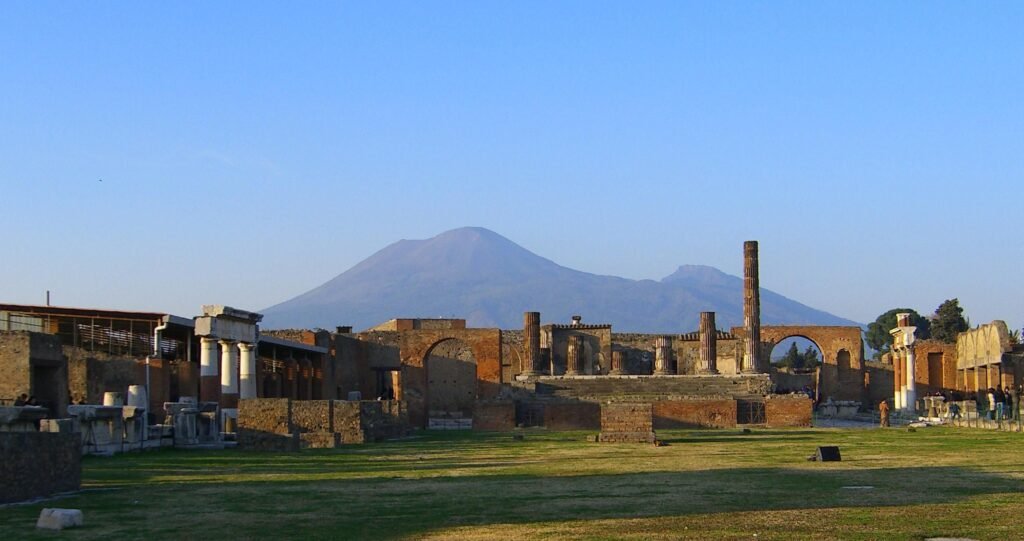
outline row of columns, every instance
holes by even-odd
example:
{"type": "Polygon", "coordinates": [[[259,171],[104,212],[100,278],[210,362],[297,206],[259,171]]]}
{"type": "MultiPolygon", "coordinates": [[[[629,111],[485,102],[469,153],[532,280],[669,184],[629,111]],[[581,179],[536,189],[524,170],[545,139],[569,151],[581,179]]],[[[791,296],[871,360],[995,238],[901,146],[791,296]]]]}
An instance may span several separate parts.
{"type": "Polygon", "coordinates": [[[201,337],[200,360],[200,374],[201,378],[200,389],[201,400],[219,402],[222,407],[231,408],[237,407],[238,398],[246,399],[257,397],[257,372],[256,363],[257,351],[256,344],[229,340],[220,340],[210,337],[201,337]],[[218,345],[220,346],[219,367],[218,363],[218,345]]]}
{"type": "Polygon", "coordinates": [[[896,314],[897,326],[889,332],[893,337],[893,345],[891,351],[894,369],[894,409],[911,412],[915,410],[916,397],[914,344],[916,327],[911,325],[909,312],[896,314]]]}
{"type": "MultiPolygon", "coordinates": [[[[525,359],[523,364],[522,375],[533,376],[543,374],[545,367],[543,349],[547,349],[550,357],[550,349],[540,347],[540,312],[524,312],[524,341],[525,359]]],[[[702,374],[718,374],[717,365],[717,331],[715,321],[715,312],[701,312],[699,332],[700,344],[700,365],[697,371],[702,374]]],[[[672,350],[672,338],[667,336],[656,338],[654,375],[668,375],[677,373],[671,362],[672,350]]],[[[583,373],[584,344],[582,335],[570,335],[568,338],[566,375],[578,375],[583,373]]],[[[626,373],[622,351],[612,351],[610,374],[621,375],[626,373]]]]}

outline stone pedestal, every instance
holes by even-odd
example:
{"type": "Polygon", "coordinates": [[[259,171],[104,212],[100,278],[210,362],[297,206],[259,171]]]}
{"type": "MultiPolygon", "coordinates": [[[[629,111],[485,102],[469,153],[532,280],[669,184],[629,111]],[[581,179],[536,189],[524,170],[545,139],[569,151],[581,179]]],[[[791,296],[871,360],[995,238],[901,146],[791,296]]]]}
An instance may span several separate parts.
{"type": "Polygon", "coordinates": [[[598,438],[598,442],[615,443],[655,443],[656,437],[653,428],[653,405],[649,403],[631,403],[609,402],[601,404],[601,432],[598,438]]]}

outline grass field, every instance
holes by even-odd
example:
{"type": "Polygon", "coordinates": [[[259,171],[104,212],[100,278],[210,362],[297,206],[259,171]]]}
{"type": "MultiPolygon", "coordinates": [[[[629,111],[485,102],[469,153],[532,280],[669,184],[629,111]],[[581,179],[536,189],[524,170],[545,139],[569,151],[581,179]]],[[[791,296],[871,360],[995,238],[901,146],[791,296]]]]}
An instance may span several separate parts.
{"type": "Polygon", "coordinates": [[[83,460],[83,493],[51,502],[0,508],[0,539],[388,539],[411,538],[452,539],[802,539],[899,540],[943,536],[1005,541],[1024,537],[1024,434],[928,427],[911,433],[903,429],[838,430],[831,429],[680,431],[658,433],[668,446],[587,443],[585,433],[526,431],[524,441],[514,441],[509,434],[426,433],[413,440],[292,454],[162,451],[83,460]],[[58,533],[34,531],[34,521],[42,507],[82,508],[87,526],[58,533]],[[844,461],[836,463],[807,462],[817,445],[840,445],[844,461]]]}

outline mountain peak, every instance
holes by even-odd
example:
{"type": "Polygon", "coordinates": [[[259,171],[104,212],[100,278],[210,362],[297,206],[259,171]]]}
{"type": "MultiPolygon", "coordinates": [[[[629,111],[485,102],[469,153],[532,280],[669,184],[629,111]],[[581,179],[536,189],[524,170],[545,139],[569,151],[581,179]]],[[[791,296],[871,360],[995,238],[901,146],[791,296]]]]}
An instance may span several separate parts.
{"type": "MultiPolygon", "coordinates": [[[[265,327],[329,327],[344,325],[366,328],[395,317],[466,317],[469,324],[519,328],[524,311],[540,311],[545,321],[567,321],[572,314],[583,314],[587,320],[613,324],[621,332],[689,332],[696,329],[700,310],[716,310],[721,327],[742,324],[742,280],[705,265],[683,265],[659,282],[597,275],[563,267],[528,250],[501,235],[483,227],[459,227],[426,239],[397,241],[320,286],[287,301],[263,310],[265,327]]],[[[763,290],[762,311],[765,323],[798,323],[843,324],[847,321],[763,290]]]]}

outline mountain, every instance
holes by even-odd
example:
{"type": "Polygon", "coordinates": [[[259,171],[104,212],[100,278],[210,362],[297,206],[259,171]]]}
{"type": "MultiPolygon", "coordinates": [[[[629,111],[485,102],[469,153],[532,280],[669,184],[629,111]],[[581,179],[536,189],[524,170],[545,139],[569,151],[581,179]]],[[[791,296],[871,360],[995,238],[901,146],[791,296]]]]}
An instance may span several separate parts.
{"type": "MultiPolygon", "coordinates": [[[[742,279],[707,266],[684,265],[662,280],[636,280],[592,274],[562,267],[485,228],[469,227],[448,231],[427,240],[402,240],[388,246],[319,287],[264,310],[263,328],[332,328],[337,325],[352,325],[358,331],[397,317],[465,317],[469,326],[520,329],[523,311],[541,311],[542,322],[569,322],[572,314],[582,314],[585,323],[611,323],[617,332],[679,333],[697,330],[700,311],[716,311],[716,323],[721,330],[742,324],[742,279]]],[[[860,325],[859,324],[807,306],[761,288],[762,324],[860,325]]]]}

